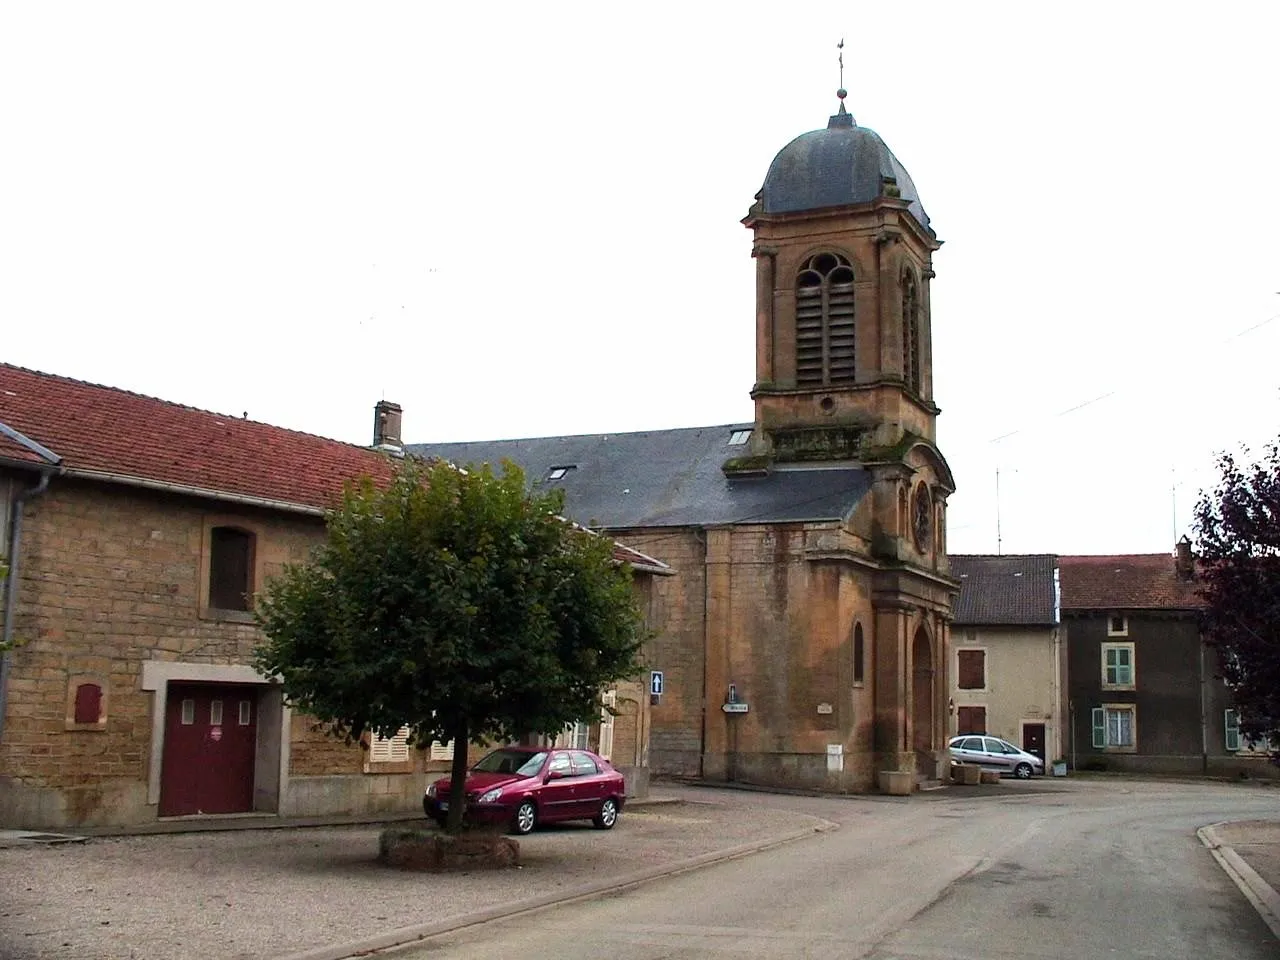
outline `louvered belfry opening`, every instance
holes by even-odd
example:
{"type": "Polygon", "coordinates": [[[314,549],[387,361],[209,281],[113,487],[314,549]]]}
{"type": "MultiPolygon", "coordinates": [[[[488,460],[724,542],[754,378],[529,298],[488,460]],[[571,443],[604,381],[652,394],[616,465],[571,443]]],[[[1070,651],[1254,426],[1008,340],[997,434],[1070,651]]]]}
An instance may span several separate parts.
{"type": "Polygon", "coordinates": [[[796,382],[799,387],[827,386],[855,382],[855,362],[854,274],[849,261],[841,255],[827,252],[814,255],[805,262],[798,274],[796,288],[796,382]]]}
{"type": "Polygon", "coordinates": [[[919,300],[918,287],[914,276],[910,270],[905,270],[902,277],[903,345],[903,373],[904,381],[911,390],[918,394],[921,389],[919,332],[919,300]]]}

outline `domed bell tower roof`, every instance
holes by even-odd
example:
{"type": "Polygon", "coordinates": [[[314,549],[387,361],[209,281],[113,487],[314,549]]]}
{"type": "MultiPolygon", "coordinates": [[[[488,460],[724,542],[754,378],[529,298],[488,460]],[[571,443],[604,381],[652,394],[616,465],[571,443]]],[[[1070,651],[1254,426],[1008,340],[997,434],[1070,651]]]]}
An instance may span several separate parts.
{"type": "Polygon", "coordinates": [[[845,91],[841,88],[839,112],[831,117],[826,129],[812,131],[796,137],[776,155],[767,173],[760,196],[760,211],[765,214],[782,214],[869,203],[883,197],[900,198],[909,204],[909,212],[922,227],[930,231],[929,220],[910,175],[880,137],[871,129],[858,126],[843,104],[845,91]]]}

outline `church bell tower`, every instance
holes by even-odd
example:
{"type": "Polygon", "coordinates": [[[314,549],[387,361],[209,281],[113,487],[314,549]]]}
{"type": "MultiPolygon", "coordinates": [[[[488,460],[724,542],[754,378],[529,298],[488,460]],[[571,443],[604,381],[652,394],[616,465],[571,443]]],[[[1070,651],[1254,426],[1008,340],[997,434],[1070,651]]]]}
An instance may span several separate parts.
{"type": "Polygon", "coordinates": [[[777,154],[744,224],[753,231],[757,269],[756,380],[753,390],[757,427],[752,454],[775,460],[862,460],[916,438],[932,443],[935,437],[929,287],[933,252],[940,247],[910,175],[875,131],[857,125],[845,106],[841,88],[839,109],[825,128],[798,136],[777,154]]]}

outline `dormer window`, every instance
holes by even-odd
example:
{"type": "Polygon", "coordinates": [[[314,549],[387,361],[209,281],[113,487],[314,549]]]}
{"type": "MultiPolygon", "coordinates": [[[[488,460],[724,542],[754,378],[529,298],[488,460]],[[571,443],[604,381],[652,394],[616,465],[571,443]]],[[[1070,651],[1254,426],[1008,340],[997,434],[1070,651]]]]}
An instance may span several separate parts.
{"type": "Polygon", "coordinates": [[[819,253],[806,260],[798,273],[796,283],[796,384],[801,387],[816,387],[855,382],[854,274],[848,259],[836,253],[819,253]]]}
{"type": "Polygon", "coordinates": [[[747,443],[752,433],[751,429],[742,429],[738,430],[733,430],[728,441],[729,445],[742,445],[747,443]]]}
{"type": "Polygon", "coordinates": [[[567,465],[563,466],[553,466],[548,473],[547,478],[547,482],[553,482],[561,480],[567,475],[569,471],[575,468],[573,465],[567,465]]]}

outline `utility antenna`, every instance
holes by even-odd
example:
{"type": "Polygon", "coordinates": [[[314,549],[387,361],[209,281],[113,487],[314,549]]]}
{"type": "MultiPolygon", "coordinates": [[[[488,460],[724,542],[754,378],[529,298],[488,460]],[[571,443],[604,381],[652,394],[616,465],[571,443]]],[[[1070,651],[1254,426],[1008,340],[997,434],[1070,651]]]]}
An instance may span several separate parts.
{"type": "Polygon", "coordinates": [[[1002,540],[1001,523],[1000,500],[1000,469],[998,465],[995,472],[997,539],[997,556],[1002,555],[1002,540]]]}
{"type": "Polygon", "coordinates": [[[1171,476],[1172,474],[1171,487],[1172,523],[1173,542],[1176,544],[1178,539],[1178,533],[1176,491],[1176,466],[1171,468],[1171,476]]]}

